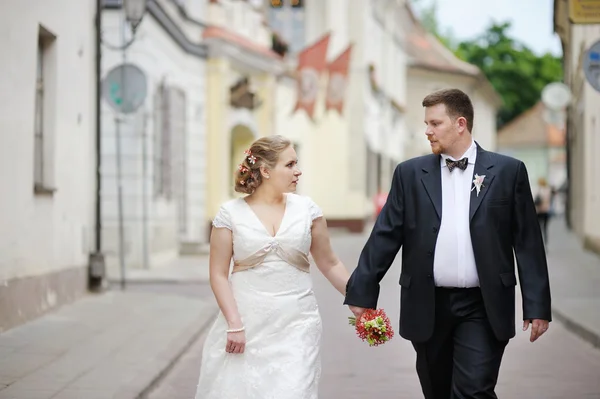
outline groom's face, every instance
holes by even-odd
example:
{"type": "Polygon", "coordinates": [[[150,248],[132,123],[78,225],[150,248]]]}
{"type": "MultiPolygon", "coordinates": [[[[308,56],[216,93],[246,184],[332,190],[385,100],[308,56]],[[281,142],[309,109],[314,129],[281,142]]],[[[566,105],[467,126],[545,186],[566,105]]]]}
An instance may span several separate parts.
{"type": "Polygon", "coordinates": [[[425,108],[425,119],[426,129],[425,133],[430,143],[432,152],[437,155],[444,153],[448,153],[450,149],[454,146],[459,137],[459,131],[454,120],[447,114],[445,104],[439,104],[425,108]]]}

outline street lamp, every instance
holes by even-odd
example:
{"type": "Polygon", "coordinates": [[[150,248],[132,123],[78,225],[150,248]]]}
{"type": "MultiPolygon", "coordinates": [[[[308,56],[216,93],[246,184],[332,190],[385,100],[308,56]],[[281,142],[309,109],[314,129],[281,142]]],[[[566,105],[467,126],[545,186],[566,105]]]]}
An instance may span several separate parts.
{"type": "Polygon", "coordinates": [[[119,260],[121,272],[121,288],[125,289],[126,284],[125,271],[125,257],[124,253],[125,247],[124,237],[123,204],[123,189],[121,165],[122,161],[121,146],[121,127],[124,115],[133,111],[127,109],[127,102],[128,94],[131,90],[128,83],[126,74],[127,60],[127,50],[134,42],[136,38],[136,30],[141,22],[146,12],[147,4],[147,0],[121,0],[122,12],[121,16],[122,20],[121,25],[121,44],[117,46],[110,44],[103,40],[100,41],[108,48],[117,51],[121,52],[121,65],[117,67],[118,73],[117,78],[112,81],[111,90],[114,90],[115,96],[113,100],[117,105],[117,111],[114,118],[115,124],[116,161],[117,181],[119,241],[119,260]],[[127,23],[130,26],[132,33],[130,40],[126,40],[126,27],[127,23]]]}
{"type": "Polygon", "coordinates": [[[129,22],[133,31],[135,31],[142,20],[146,11],[147,0],[123,0],[123,5],[126,18],[127,22],[129,22]]]}
{"type": "Polygon", "coordinates": [[[136,40],[135,34],[137,28],[141,22],[146,12],[147,4],[147,0],[121,0],[122,4],[123,18],[123,25],[121,28],[121,38],[122,40],[120,45],[112,45],[103,39],[102,42],[107,48],[117,51],[123,51],[129,47],[136,40]],[[129,40],[125,40],[125,22],[129,24],[133,34],[129,40]]]}

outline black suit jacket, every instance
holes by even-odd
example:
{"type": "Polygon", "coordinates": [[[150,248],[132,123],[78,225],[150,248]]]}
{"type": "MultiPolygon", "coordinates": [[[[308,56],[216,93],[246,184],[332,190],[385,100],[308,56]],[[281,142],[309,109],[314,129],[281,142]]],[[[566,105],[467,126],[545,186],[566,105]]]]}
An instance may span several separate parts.
{"type": "MultiPolygon", "coordinates": [[[[498,340],[507,340],[515,336],[515,290],[516,282],[513,251],[516,256],[523,301],[524,319],[538,319],[551,320],[551,300],[545,251],[525,165],[519,160],[484,150],[477,144],[477,156],[473,174],[486,175],[479,196],[474,189],[470,197],[470,232],[482,296],[489,321],[498,340]]],[[[376,309],[379,292],[379,284],[402,246],[402,251],[400,335],[414,342],[424,342],[430,338],[434,329],[435,286],[433,276],[434,252],[442,215],[442,193],[440,156],[432,154],[405,161],[396,167],[388,199],[376,221],[374,228],[360,256],[359,262],[348,283],[345,304],[376,309]]]]}

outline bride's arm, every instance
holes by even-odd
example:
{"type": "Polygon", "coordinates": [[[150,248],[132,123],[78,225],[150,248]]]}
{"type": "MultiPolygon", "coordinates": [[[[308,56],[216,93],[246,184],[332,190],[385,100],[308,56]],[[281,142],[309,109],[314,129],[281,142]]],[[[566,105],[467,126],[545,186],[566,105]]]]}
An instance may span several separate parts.
{"type": "Polygon", "coordinates": [[[229,326],[229,329],[237,329],[242,327],[242,322],[237,307],[228,279],[230,264],[233,252],[233,245],[232,232],[226,228],[213,228],[211,233],[210,242],[210,255],[209,260],[210,284],[218,304],[229,326]]]}
{"type": "Polygon", "coordinates": [[[346,285],[350,275],[343,263],[339,259],[332,249],[331,245],[326,221],[324,217],[319,217],[313,221],[312,232],[312,236],[311,253],[317,266],[322,273],[328,280],[342,295],[346,295],[346,285]]]}

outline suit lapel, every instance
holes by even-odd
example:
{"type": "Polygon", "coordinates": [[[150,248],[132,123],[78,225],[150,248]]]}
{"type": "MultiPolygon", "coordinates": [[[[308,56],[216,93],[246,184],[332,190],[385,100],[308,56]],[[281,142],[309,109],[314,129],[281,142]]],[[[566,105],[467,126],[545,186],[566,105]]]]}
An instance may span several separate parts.
{"type": "Polygon", "coordinates": [[[491,170],[494,164],[489,153],[482,149],[477,143],[477,155],[476,162],[474,166],[474,173],[472,178],[472,182],[476,175],[481,176],[485,176],[481,189],[478,195],[473,183],[471,183],[470,203],[469,220],[471,221],[485,197],[495,177],[491,170]]]}
{"type": "Polygon", "coordinates": [[[442,213],[442,194],[441,173],[440,156],[430,156],[431,161],[429,164],[422,168],[424,174],[421,179],[423,184],[439,218],[441,221],[442,213]]]}

